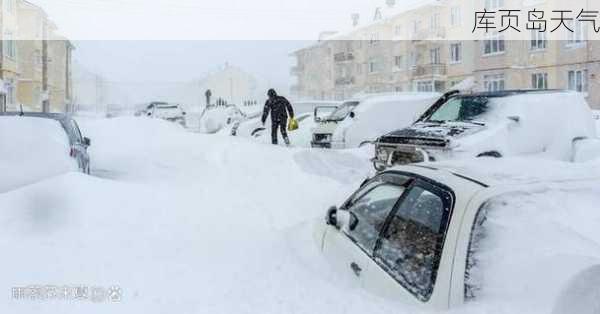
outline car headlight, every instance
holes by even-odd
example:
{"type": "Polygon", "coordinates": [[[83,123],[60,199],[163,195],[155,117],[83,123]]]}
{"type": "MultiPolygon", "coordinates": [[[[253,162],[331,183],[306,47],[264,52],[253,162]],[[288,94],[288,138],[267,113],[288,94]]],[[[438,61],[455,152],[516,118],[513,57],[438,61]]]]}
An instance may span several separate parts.
{"type": "Polygon", "coordinates": [[[377,148],[376,151],[376,158],[381,161],[386,162],[389,156],[388,151],[382,148],[377,148]]]}

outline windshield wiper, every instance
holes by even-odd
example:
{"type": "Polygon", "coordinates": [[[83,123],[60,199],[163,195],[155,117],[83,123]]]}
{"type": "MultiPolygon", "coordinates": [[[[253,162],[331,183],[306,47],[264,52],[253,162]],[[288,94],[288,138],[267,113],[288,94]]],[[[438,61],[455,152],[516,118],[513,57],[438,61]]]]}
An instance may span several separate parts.
{"type": "Polygon", "coordinates": [[[485,126],[486,124],[486,123],[479,121],[470,119],[466,119],[462,121],[466,122],[482,126],[485,126]]]}

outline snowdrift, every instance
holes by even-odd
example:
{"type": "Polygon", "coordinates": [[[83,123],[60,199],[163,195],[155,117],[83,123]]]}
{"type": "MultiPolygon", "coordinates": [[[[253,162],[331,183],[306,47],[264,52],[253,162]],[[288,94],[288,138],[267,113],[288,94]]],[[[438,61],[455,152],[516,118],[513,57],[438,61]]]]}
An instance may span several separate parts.
{"type": "Polygon", "coordinates": [[[67,135],[59,122],[55,120],[31,117],[1,116],[0,121],[0,193],[42,180],[53,176],[71,171],[77,171],[76,162],[69,156],[70,148],[69,140],[67,135]]]}

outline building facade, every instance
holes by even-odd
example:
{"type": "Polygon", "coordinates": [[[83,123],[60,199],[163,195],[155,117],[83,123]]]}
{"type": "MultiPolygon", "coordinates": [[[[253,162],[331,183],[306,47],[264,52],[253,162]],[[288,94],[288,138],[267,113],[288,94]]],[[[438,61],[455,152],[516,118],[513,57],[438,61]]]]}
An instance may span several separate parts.
{"type": "MultiPolygon", "coordinates": [[[[443,92],[466,80],[474,82],[474,89],[481,91],[495,91],[509,89],[565,89],[585,93],[591,106],[600,109],[599,71],[600,67],[600,42],[586,39],[590,31],[574,22],[570,25],[575,31],[565,39],[549,40],[546,34],[537,31],[523,32],[518,39],[505,40],[501,34],[493,32],[478,40],[461,40],[468,19],[473,13],[473,7],[478,5],[489,10],[498,10],[500,5],[507,6],[512,0],[497,1],[487,0],[443,0],[425,2],[415,7],[399,9],[396,1],[386,1],[387,7],[377,9],[373,19],[362,25],[358,25],[354,16],[354,27],[349,31],[321,40],[316,44],[293,53],[298,63],[292,70],[297,82],[292,88],[292,93],[298,98],[325,99],[347,99],[358,93],[413,91],[430,91],[443,92]]],[[[552,10],[556,0],[534,4],[540,10],[552,10]]]]}
{"type": "Polygon", "coordinates": [[[62,112],[71,110],[72,87],[71,68],[73,45],[66,39],[58,35],[56,27],[43,9],[25,0],[1,0],[0,24],[2,31],[0,66],[0,78],[2,82],[0,90],[0,110],[14,111],[22,109],[28,111],[62,112]]]}

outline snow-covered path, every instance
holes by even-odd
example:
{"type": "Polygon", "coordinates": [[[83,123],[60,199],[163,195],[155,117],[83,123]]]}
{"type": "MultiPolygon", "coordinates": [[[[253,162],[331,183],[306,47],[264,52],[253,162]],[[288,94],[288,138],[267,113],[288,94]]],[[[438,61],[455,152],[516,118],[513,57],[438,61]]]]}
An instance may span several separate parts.
{"type": "Polygon", "coordinates": [[[370,171],[369,165],[358,153],[319,152],[273,147],[225,137],[191,134],[165,123],[135,119],[85,120],[81,127],[93,140],[92,153],[95,176],[86,176],[76,173],[62,175],[0,195],[1,219],[0,244],[4,249],[5,257],[0,274],[2,289],[9,295],[12,288],[32,285],[107,286],[118,285],[123,291],[123,301],[113,304],[97,304],[90,301],[28,301],[11,299],[0,303],[2,313],[240,313],[317,313],[380,312],[381,304],[358,289],[346,289],[314,248],[310,226],[315,220],[320,222],[326,208],[341,201],[370,171]],[[360,295],[352,301],[348,296],[349,290],[360,295]]]}

